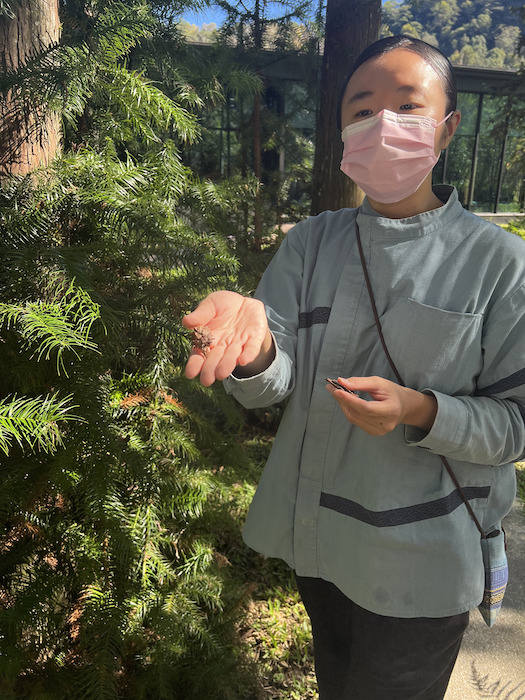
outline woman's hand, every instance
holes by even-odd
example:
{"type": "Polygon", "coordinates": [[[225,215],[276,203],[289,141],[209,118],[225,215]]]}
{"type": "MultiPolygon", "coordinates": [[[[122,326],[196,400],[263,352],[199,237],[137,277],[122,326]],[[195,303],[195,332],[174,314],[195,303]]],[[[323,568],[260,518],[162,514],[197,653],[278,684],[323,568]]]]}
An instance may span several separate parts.
{"type": "Polygon", "coordinates": [[[393,430],[400,424],[404,424],[414,426],[428,432],[433,425],[437,411],[437,401],[433,395],[427,395],[379,377],[361,377],[347,379],[337,378],[341,384],[352,391],[368,393],[373,400],[367,401],[328,384],[326,389],[333,394],[348,421],[372,435],[382,436],[393,430]]]}
{"type": "Polygon", "coordinates": [[[273,341],[268,326],[264,306],[261,302],[230,291],[219,291],[211,294],[202,301],[194,311],[183,318],[182,323],[186,328],[193,329],[198,326],[207,326],[212,336],[210,348],[205,352],[194,348],[187,363],[185,373],[188,378],[193,378],[200,374],[200,381],[205,386],[210,386],[216,380],[222,380],[229,376],[238,365],[246,370],[241,376],[250,376],[264,370],[272,362],[274,354],[273,341]]]}

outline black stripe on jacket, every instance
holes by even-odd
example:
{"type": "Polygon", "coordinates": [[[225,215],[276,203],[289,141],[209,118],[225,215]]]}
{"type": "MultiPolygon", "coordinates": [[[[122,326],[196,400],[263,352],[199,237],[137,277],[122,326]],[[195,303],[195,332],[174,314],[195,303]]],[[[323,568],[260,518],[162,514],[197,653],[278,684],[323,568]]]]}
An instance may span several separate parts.
{"type": "MultiPolygon", "coordinates": [[[[321,493],[320,506],[327,508],[375,527],[392,527],[448,515],[465,503],[457,489],[447,496],[421,504],[382,511],[372,511],[353,501],[336,495],[321,493]]],[[[490,490],[490,486],[482,486],[480,487],[464,487],[463,492],[468,500],[488,497],[490,490]]]]}
{"type": "Polygon", "coordinates": [[[330,316],[331,308],[329,307],[315,307],[312,311],[299,313],[299,328],[308,328],[315,324],[327,324],[330,316]]]}

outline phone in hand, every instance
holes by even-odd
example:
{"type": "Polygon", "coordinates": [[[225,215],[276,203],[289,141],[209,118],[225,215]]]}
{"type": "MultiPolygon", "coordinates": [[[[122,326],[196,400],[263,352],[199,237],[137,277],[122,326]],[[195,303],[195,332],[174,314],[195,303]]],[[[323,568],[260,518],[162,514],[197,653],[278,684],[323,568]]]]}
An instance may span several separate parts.
{"type": "Polygon", "coordinates": [[[355,396],[359,396],[356,393],[348,389],[341,384],[337,381],[333,379],[329,378],[325,378],[325,380],[335,388],[340,389],[355,396]]]}

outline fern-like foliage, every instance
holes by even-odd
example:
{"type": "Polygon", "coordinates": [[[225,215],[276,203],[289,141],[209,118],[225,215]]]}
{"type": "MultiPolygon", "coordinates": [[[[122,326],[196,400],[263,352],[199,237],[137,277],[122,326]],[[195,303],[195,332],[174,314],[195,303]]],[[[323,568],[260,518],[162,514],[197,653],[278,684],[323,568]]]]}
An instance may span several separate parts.
{"type": "Polygon", "coordinates": [[[112,133],[112,139],[125,143],[138,138],[142,143],[160,142],[159,134],[168,131],[175,134],[180,141],[194,141],[198,133],[195,117],[185,108],[184,103],[200,104],[200,98],[192,92],[181,89],[175,99],[167,97],[165,93],[139,73],[128,70],[122,64],[137,45],[151,37],[159,26],[146,4],[136,2],[126,3],[116,0],[90,3],[89,11],[80,3],[70,1],[64,4],[63,37],[61,41],[32,56],[16,70],[7,70],[0,78],[0,99],[8,97],[30,111],[42,122],[50,112],[59,112],[68,126],[68,133],[77,143],[89,140],[97,143],[102,135],[112,133]]]}
{"type": "Polygon", "coordinates": [[[217,232],[204,233],[206,210],[200,212],[202,230],[195,230],[183,200],[197,186],[174,154],[150,161],[120,160],[110,147],[101,155],[89,148],[57,161],[29,187],[27,182],[9,183],[3,192],[0,220],[6,244],[2,250],[0,356],[4,370],[0,382],[6,399],[0,406],[0,427],[5,412],[18,426],[3,438],[9,452],[0,461],[3,488],[0,497],[1,540],[0,545],[0,681],[8,698],[30,697],[37,687],[52,689],[54,699],[74,698],[129,697],[166,697],[200,698],[204,673],[213,688],[212,672],[223,658],[234,674],[224,688],[250,687],[250,681],[236,662],[234,615],[238,599],[230,585],[226,595],[216,552],[216,536],[204,527],[212,497],[221,488],[213,471],[226,459],[243,418],[223,393],[194,385],[183,378],[181,369],[190,345],[179,320],[205,288],[234,283],[237,263],[229,243],[217,232]],[[188,673],[194,659],[199,659],[200,673],[188,673]],[[11,215],[22,201],[24,214],[11,215]]]}
{"type": "Polygon", "coordinates": [[[75,420],[69,396],[62,399],[52,396],[29,398],[19,398],[15,397],[5,397],[0,402],[0,451],[9,454],[9,446],[15,440],[22,448],[27,445],[31,450],[41,450],[48,453],[53,453],[63,444],[62,435],[59,426],[60,421],[75,420]]]}
{"type": "Polygon", "coordinates": [[[26,346],[35,348],[37,360],[44,358],[48,360],[53,355],[57,358],[57,370],[63,369],[63,354],[67,349],[76,353],[76,349],[96,349],[95,345],[90,339],[91,325],[100,318],[98,306],[82,288],[75,288],[74,279],[61,297],[50,301],[40,300],[23,304],[0,304],[0,327],[4,326],[7,331],[15,329],[26,346]]]}
{"type": "MultiPolygon", "coordinates": [[[[254,687],[235,628],[244,591],[236,590],[222,564],[221,533],[208,527],[221,496],[220,468],[240,458],[237,440],[243,415],[221,389],[207,389],[185,380],[182,369],[189,350],[189,339],[179,320],[205,293],[219,287],[238,288],[239,254],[245,236],[242,211],[255,184],[238,181],[225,184],[201,182],[183,162],[180,145],[198,137],[197,120],[193,112],[204,100],[184,78],[185,68],[172,71],[168,90],[152,81],[154,58],[130,71],[134,51],[162,37],[157,16],[142,4],[96,2],[63,4],[64,39],[1,81],[32,109],[60,109],[64,117],[66,151],[49,166],[27,177],[6,179],[0,187],[0,413],[0,684],[4,700],[51,698],[58,700],[235,698],[249,697],[254,687]]],[[[218,86],[206,92],[206,99],[220,99],[218,86]]],[[[174,34],[167,32],[167,43],[173,48],[174,34]]]]}

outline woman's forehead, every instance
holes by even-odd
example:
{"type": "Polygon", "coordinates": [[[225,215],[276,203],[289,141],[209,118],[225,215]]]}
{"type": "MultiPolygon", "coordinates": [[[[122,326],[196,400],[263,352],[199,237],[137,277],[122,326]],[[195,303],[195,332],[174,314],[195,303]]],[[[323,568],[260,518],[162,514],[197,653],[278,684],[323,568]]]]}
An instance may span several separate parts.
{"type": "Polygon", "coordinates": [[[373,90],[375,84],[381,86],[389,86],[393,88],[406,87],[414,87],[421,91],[427,89],[434,90],[437,86],[443,89],[442,82],[434,68],[419,54],[404,48],[396,48],[382,55],[376,56],[363,63],[354,73],[348,82],[345,92],[348,97],[352,97],[349,92],[360,92],[364,89],[373,90]]]}

